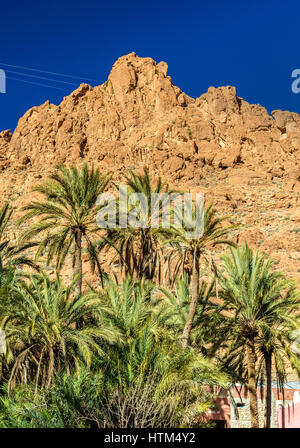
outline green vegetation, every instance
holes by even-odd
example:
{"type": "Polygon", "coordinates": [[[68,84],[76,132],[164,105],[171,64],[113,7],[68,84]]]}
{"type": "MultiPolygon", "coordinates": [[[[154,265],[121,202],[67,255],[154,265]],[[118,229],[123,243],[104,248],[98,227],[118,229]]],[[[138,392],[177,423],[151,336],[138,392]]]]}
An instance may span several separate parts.
{"type": "MultiPolygon", "coordinates": [[[[86,428],[146,427],[153,428],[211,426],[204,413],[213,406],[215,387],[229,388],[238,382],[246,386],[250,393],[252,427],[258,427],[257,385],[266,384],[265,426],[269,428],[271,419],[271,382],[275,377],[282,388],[288,368],[300,371],[299,361],[292,349],[295,343],[295,329],[299,328],[299,295],[294,282],[275,271],[273,260],[246,245],[239,247],[234,243],[234,232],[237,226],[232,218],[219,215],[212,205],[205,206],[203,235],[194,238],[189,233],[197,229],[173,225],[169,228],[162,227],[160,207],[156,228],[145,218],[144,227],[133,226],[99,229],[95,218],[104,205],[97,204],[98,194],[119,187],[111,182],[110,176],[85,164],[80,168],[64,166],[33,189],[40,197],[24,206],[18,225],[22,226],[19,241],[11,241],[12,211],[7,203],[0,210],[0,329],[5,331],[6,343],[4,353],[0,354],[0,427],[47,428],[71,427],[86,428]]],[[[169,190],[160,178],[153,180],[146,169],[143,174],[128,173],[127,184],[129,196],[142,192],[148,200],[152,193],[166,193],[175,200],[179,192],[169,190]]],[[[149,201],[140,208],[147,218],[151,215],[149,201]]],[[[117,217],[129,217],[134,208],[129,207],[117,217]]],[[[195,218],[196,209],[191,208],[191,216],[195,218]]],[[[172,208],[171,217],[176,217],[176,209],[172,208]]]]}
{"type": "Polygon", "coordinates": [[[225,254],[223,258],[223,267],[225,274],[219,272],[218,276],[221,288],[220,296],[223,300],[217,310],[220,317],[219,328],[220,343],[226,341],[224,346],[226,354],[224,360],[227,366],[246,366],[250,399],[250,405],[252,412],[251,419],[252,427],[259,427],[257,397],[257,377],[256,364],[258,352],[263,360],[260,364],[261,374],[266,376],[267,387],[266,412],[266,426],[270,427],[271,415],[271,401],[272,365],[273,357],[276,368],[277,378],[282,384],[285,376],[285,365],[283,361],[285,353],[287,359],[292,365],[297,363],[296,357],[290,349],[292,342],[291,337],[292,331],[296,328],[300,307],[299,294],[296,290],[294,282],[285,280],[282,274],[272,270],[273,260],[269,259],[265,254],[261,255],[244,244],[239,248],[230,249],[231,255],[225,254]]]}

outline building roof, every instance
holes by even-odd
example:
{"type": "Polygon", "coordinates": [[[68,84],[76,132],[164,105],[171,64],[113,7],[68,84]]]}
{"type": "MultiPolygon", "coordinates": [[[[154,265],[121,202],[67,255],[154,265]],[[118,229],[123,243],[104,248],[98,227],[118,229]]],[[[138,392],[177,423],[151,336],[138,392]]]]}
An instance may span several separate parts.
{"type": "MultiPolygon", "coordinates": [[[[284,384],[284,389],[300,390],[300,381],[290,381],[285,383],[284,384]]],[[[277,382],[272,382],[272,388],[273,388],[277,389],[278,387],[277,382]]]]}
{"type": "MultiPolygon", "coordinates": [[[[284,384],[284,389],[299,390],[300,392],[300,380],[298,381],[289,381],[285,383],[284,384]]],[[[278,387],[278,385],[276,381],[273,381],[272,383],[272,387],[273,389],[277,389],[278,387]]],[[[236,383],[235,386],[238,387],[242,387],[243,385],[239,383],[236,383]]],[[[262,386],[265,387],[265,384],[262,386]]]]}

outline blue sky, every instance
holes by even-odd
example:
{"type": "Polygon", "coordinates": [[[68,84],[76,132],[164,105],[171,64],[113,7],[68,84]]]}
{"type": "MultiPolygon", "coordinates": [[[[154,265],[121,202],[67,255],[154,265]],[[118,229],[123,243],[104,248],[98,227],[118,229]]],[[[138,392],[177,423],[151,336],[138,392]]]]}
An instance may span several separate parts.
{"type": "Polygon", "coordinates": [[[50,2],[32,1],[1,2],[0,53],[0,69],[6,69],[7,78],[15,78],[57,87],[62,90],[7,79],[7,94],[0,94],[0,130],[14,129],[19,118],[31,107],[49,100],[56,104],[76,86],[18,75],[14,71],[78,84],[90,77],[100,82],[88,82],[93,85],[102,83],[106,80],[112,65],[117,58],[134,50],[141,57],[151,57],[157,61],[166,60],[174,83],[191,96],[196,97],[205,92],[209,86],[235,85],[239,95],[252,103],[259,103],[270,111],[274,109],[292,110],[300,113],[300,94],[293,94],[291,88],[291,72],[300,67],[299,24],[300,1],[215,1],[180,1],[176,0],[122,1],[103,2],[86,0],[82,2],[63,0],[50,2]],[[73,75],[81,79],[63,78],[44,73],[46,71],[73,75]],[[44,72],[26,71],[1,64],[21,66],[37,69],[44,72]]]}

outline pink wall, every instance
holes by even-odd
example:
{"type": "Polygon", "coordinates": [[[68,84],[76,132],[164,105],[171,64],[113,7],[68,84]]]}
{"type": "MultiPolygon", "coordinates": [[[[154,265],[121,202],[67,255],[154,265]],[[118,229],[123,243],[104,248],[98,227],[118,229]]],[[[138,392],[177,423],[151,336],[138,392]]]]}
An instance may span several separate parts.
{"type": "Polygon", "coordinates": [[[278,409],[278,415],[277,419],[279,428],[300,428],[300,402],[296,403],[292,403],[288,405],[287,404],[284,408],[278,409]]]}
{"type": "Polygon", "coordinates": [[[206,414],[206,418],[209,420],[225,420],[226,422],[227,427],[230,428],[230,402],[228,398],[219,398],[219,397],[214,400],[216,407],[217,408],[211,410],[206,414]]]}

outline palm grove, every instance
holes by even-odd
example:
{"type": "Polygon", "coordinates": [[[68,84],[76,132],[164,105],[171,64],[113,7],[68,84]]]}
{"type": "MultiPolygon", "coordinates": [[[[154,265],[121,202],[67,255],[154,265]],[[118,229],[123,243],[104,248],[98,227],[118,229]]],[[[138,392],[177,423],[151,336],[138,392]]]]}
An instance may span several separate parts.
{"type": "MultiPolygon", "coordinates": [[[[270,427],[272,382],[275,378],[282,387],[289,370],[299,371],[299,360],[293,349],[295,331],[299,328],[299,294],[293,281],[287,279],[275,269],[273,260],[246,245],[238,247],[234,242],[235,226],[228,216],[219,216],[211,204],[205,208],[203,234],[197,238],[190,238],[184,227],[152,228],[150,223],[143,227],[116,227],[103,230],[97,226],[96,216],[102,206],[97,203],[98,194],[116,187],[109,176],[84,163],[81,169],[64,165],[34,189],[40,197],[25,206],[19,223],[21,236],[14,246],[7,237],[12,211],[8,204],[3,205],[0,215],[0,329],[5,331],[6,343],[0,358],[1,385],[0,404],[0,427],[174,427],[209,426],[204,413],[213,406],[215,388],[231,389],[237,382],[245,385],[249,392],[252,428],[259,427],[257,388],[265,384],[265,404],[264,427],[270,427]],[[83,258],[89,261],[90,270],[98,280],[88,284],[83,275],[83,258]],[[70,282],[62,280],[66,266],[71,264],[73,270],[70,282]],[[103,255],[116,268],[103,269],[103,255]],[[214,257],[218,247],[226,251],[222,256],[214,257]],[[47,271],[54,268],[54,274],[47,275],[47,271]]],[[[152,179],[146,169],[143,174],[129,173],[126,180],[129,194],[142,193],[149,199],[152,193],[176,194],[158,179],[152,179]]]]}

